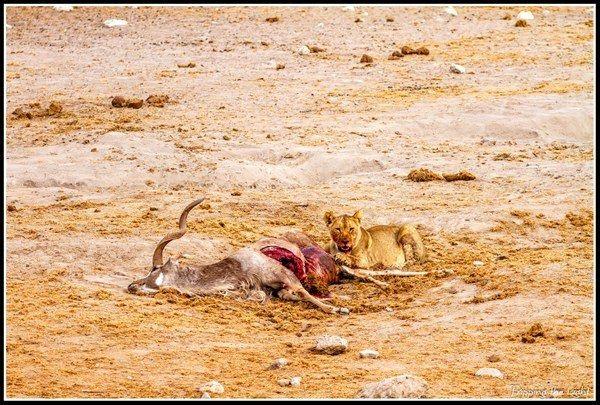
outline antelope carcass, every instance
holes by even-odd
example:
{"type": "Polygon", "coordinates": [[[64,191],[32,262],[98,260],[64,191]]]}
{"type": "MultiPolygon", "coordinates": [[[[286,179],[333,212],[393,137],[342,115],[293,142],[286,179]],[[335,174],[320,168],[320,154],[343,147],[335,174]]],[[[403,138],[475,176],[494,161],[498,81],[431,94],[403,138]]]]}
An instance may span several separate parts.
{"type": "Polygon", "coordinates": [[[249,299],[256,298],[265,299],[273,293],[283,299],[310,302],[326,313],[348,313],[347,309],[330,305],[309,293],[296,275],[297,273],[309,283],[317,278],[323,283],[328,284],[337,280],[341,270],[321,248],[302,233],[290,233],[281,238],[266,238],[260,240],[250,247],[242,248],[232,255],[218,262],[206,265],[188,266],[181,266],[177,261],[169,259],[163,264],[163,251],[168,243],[182,237],[186,231],[186,222],[189,211],[205,199],[201,198],[188,205],[183,211],[179,220],[179,230],[165,236],[158,244],[153,255],[152,269],[147,276],[128,285],[128,292],[139,294],[155,294],[162,288],[171,288],[189,296],[214,295],[219,294],[240,296],[249,299]]]}

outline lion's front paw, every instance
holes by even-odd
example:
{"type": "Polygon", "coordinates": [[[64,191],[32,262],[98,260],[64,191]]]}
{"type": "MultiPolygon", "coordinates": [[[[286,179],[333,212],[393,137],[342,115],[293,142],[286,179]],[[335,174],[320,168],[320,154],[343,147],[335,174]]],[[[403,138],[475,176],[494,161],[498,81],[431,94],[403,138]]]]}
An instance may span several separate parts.
{"type": "Polygon", "coordinates": [[[342,253],[336,253],[333,257],[334,261],[338,264],[340,265],[344,265],[350,267],[352,267],[353,263],[351,259],[346,255],[342,253]]]}

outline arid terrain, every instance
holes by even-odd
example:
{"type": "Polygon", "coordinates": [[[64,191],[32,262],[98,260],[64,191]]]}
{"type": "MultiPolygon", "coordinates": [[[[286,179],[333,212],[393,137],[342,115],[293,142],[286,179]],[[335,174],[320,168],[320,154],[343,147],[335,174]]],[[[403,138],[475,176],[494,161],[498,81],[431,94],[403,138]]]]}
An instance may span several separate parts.
{"type": "Polygon", "coordinates": [[[444,12],[444,7],[236,7],[80,7],[64,12],[48,7],[7,7],[6,12],[6,318],[6,393],[7,397],[200,397],[202,384],[215,379],[226,388],[219,398],[326,397],[353,398],[365,384],[404,374],[421,377],[428,383],[427,397],[594,397],[594,107],[595,9],[588,7],[526,7],[456,7],[457,17],[444,12]],[[148,274],[155,245],[165,233],[176,227],[178,215],[189,202],[203,195],[207,201],[189,215],[187,235],[167,247],[165,255],[196,263],[213,262],[260,238],[299,228],[324,245],[328,239],[323,212],[349,213],[363,208],[365,225],[414,221],[423,236],[430,260],[408,269],[447,272],[412,278],[382,277],[393,286],[387,294],[373,285],[352,280],[333,286],[333,303],[350,308],[350,315],[326,315],[309,305],[272,299],[263,304],[222,297],[188,298],[164,291],[153,297],[132,296],[124,290],[131,281],[148,274]],[[316,337],[328,333],[348,339],[348,351],[335,357],[311,352],[316,337]],[[406,178],[411,170],[425,168],[437,173],[471,172],[476,180],[415,182],[406,178]],[[145,103],[141,108],[114,108],[113,96],[146,100],[150,95],[168,95],[166,103],[145,103]],[[404,46],[428,48],[429,53],[387,59],[404,46]],[[474,376],[481,367],[498,368],[505,378],[474,376]],[[515,26],[517,13],[528,10],[535,16],[525,27],[515,26]],[[301,386],[278,386],[277,379],[302,376],[301,386]],[[379,359],[361,359],[357,353],[366,348],[379,350],[379,359]],[[288,359],[290,365],[274,371],[267,368],[279,356],[288,359]],[[127,26],[107,27],[102,23],[111,18],[127,20],[127,26]],[[450,72],[451,63],[465,67],[465,74],[450,72]],[[364,53],[374,58],[371,63],[360,63],[364,53]],[[306,44],[313,52],[298,52],[306,44]]]}

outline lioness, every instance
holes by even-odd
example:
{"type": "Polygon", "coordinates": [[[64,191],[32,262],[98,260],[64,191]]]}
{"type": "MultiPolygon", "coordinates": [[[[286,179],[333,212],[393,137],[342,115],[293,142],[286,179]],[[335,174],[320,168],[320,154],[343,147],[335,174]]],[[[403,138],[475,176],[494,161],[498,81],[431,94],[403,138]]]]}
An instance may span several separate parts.
{"type": "Polygon", "coordinates": [[[334,258],[337,263],[348,267],[365,269],[374,268],[401,268],[410,260],[421,261],[425,259],[425,250],[420,236],[414,227],[408,224],[398,226],[392,225],[380,225],[366,229],[361,226],[362,211],[358,210],[353,216],[347,215],[335,216],[330,210],[324,214],[324,219],[329,228],[332,241],[326,249],[334,258]]]}

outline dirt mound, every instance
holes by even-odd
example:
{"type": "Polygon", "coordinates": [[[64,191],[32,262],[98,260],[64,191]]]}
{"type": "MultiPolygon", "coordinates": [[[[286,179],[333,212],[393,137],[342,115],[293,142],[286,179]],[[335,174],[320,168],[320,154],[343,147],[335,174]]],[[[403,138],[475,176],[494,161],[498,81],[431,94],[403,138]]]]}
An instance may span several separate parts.
{"type": "Polygon", "coordinates": [[[441,180],[445,180],[449,182],[458,181],[466,181],[475,180],[476,176],[469,172],[464,170],[457,173],[444,173],[442,176],[436,173],[427,168],[421,168],[417,169],[411,170],[406,179],[415,182],[423,182],[441,180]]]}
{"type": "Polygon", "coordinates": [[[60,115],[63,110],[63,107],[61,103],[52,100],[47,108],[42,108],[40,103],[31,103],[26,106],[16,108],[12,113],[13,116],[18,119],[25,119],[42,118],[47,117],[56,116],[60,115]]]}
{"type": "Polygon", "coordinates": [[[411,170],[406,179],[415,182],[423,182],[439,180],[444,180],[444,178],[438,174],[426,168],[417,169],[411,170]]]}

